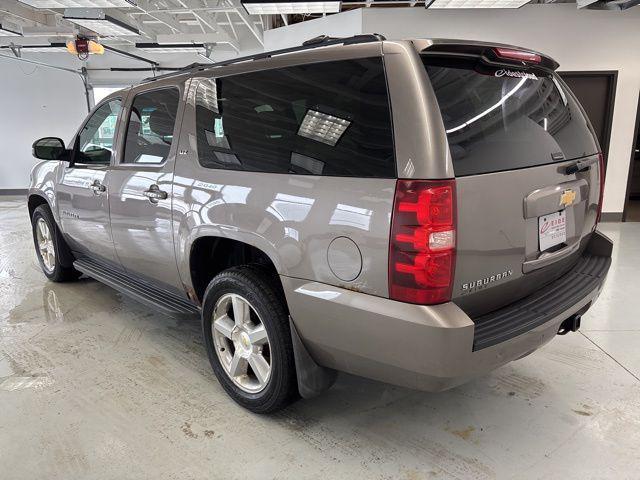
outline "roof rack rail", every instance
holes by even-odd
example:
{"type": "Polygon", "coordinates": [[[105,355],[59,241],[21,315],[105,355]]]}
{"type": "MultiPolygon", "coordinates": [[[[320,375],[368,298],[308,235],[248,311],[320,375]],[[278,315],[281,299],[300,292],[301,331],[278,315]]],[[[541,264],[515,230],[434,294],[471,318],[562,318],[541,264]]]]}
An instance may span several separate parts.
{"type": "Polygon", "coordinates": [[[150,82],[183,74],[196,70],[201,71],[242,62],[257,60],[269,58],[273,56],[307,50],[315,48],[341,44],[348,45],[362,43],[377,42],[386,40],[385,36],[378,34],[363,34],[350,37],[331,37],[323,35],[309,39],[299,46],[265,52],[257,54],[235,58],[224,61],[206,64],[202,63],[194,63],[177,70],[177,71],[153,77],[144,78],[141,83],[150,82]]]}

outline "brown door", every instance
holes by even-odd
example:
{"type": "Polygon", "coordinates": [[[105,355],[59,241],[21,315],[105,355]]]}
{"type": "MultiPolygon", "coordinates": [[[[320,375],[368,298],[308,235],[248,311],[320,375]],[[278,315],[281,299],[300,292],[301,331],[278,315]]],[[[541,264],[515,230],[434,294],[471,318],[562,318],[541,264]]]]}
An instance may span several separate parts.
{"type": "Polygon", "coordinates": [[[627,198],[623,218],[624,221],[640,222],[640,100],[639,98],[636,120],[636,124],[634,136],[635,140],[631,158],[627,191],[627,198]]]}
{"type": "Polygon", "coordinates": [[[585,110],[593,126],[606,160],[607,160],[608,154],[614,99],[617,76],[617,72],[559,72],[560,75],[574,93],[585,110]]]}

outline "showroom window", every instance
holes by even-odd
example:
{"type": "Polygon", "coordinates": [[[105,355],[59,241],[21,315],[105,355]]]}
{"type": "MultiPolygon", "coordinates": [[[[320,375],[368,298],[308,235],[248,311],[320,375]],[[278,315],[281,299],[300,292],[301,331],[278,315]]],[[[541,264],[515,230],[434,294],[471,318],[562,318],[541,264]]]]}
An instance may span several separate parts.
{"type": "Polygon", "coordinates": [[[207,168],[333,176],[395,177],[392,131],[387,90],[382,62],[379,57],[353,60],[321,63],[262,71],[222,78],[201,80],[196,90],[196,113],[198,156],[201,164],[207,168]]]}
{"type": "Polygon", "coordinates": [[[131,109],[126,135],[124,157],[123,163],[158,164],[162,163],[168,158],[173,139],[173,135],[179,101],[179,90],[175,88],[169,88],[138,94],[134,99],[131,109]]]}
{"type": "Polygon", "coordinates": [[[78,153],[75,160],[75,164],[108,165],[111,159],[113,144],[118,117],[121,110],[121,101],[118,99],[114,99],[100,106],[93,114],[85,124],[79,135],[78,142],[78,153]]]}

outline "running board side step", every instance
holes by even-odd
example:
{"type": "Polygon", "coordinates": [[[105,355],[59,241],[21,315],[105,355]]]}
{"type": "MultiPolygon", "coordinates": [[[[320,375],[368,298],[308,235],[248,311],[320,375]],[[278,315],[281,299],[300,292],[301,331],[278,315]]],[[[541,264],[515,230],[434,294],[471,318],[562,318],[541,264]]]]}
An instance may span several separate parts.
{"type": "Polygon", "coordinates": [[[199,314],[200,310],[197,306],[182,298],[141,281],[132,278],[125,273],[88,258],[80,258],[73,262],[74,268],[86,275],[99,281],[142,303],[146,304],[165,313],[174,314],[199,314]]]}

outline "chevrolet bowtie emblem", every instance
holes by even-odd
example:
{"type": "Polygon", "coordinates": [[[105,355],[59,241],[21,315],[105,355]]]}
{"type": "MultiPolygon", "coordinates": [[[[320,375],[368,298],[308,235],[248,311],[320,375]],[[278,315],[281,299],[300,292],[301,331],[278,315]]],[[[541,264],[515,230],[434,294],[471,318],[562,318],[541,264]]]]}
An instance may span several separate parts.
{"type": "Polygon", "coordinates": [[[568,189],[563,191],[560,197],[560,201],[559,205],[562,207],[566,207],[572,205],[574,202],[576,198],[576,192],[572,189],[568,189]]]}

